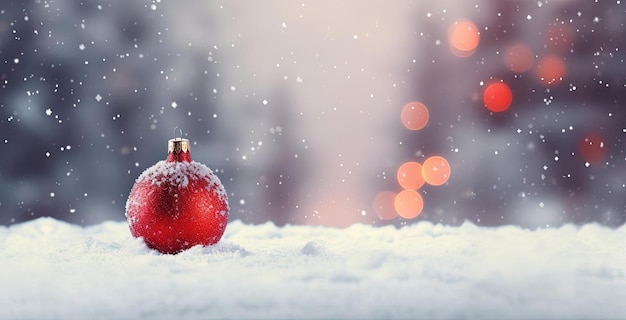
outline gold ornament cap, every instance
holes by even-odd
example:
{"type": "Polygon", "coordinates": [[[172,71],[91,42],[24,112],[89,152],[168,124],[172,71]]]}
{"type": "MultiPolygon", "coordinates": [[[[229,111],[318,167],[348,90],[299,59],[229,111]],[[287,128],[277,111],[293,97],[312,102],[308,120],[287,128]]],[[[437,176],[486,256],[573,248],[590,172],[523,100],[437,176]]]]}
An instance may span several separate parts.
{"type": "Polygon", "coordinates": [[[178,154],[182,152],[182,153],[186,153],[190,151],[190,144],[188,139],[180,138],[176,138],[174,139],[170,139],[168,142],[168,154],[171,153],[178,154]]]}
{"type": "Polygon", "coordinates": [[[188,139],[182,138],[183,134],[182,129],[178,127],[174,127],[174,138],[168,141],[168,155],[173,154],[177,155],[183,153],[190,153],[190,144],[188,139]],[[180,134],[177,138],[177,131],[180,134]]]}

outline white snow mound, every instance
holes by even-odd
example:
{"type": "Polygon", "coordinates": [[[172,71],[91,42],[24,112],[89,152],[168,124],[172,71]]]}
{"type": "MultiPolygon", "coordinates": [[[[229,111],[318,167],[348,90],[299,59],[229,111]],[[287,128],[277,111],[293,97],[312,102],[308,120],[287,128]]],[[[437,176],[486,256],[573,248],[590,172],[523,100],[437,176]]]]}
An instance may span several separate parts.
{"type": "Polygon", "coordinates": [[[447,227],[424,222],[400,228],[357,225],[344,229],[304,226],[246,225],[238,221],[229,223],[222,241],[211,247],[195,247],[177,255],[162,255],[146,248],[142,240],[131,237],[126,222],[109,222],[84,228],[48,218],[0,228],[0,318],[21,319],[89,319],[306,318],[622,318],[626,309],[626,226],[615,230],[593,225],[531,231],[515,227],[483,228],[467,223],[460,227],[447,227]]]}

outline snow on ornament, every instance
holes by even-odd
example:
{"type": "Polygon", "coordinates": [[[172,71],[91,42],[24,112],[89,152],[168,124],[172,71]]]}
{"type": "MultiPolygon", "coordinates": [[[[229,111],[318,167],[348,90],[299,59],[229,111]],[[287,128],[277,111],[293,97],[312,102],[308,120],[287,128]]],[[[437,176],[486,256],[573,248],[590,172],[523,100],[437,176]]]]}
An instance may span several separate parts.
{"type": "Polygon", "coordinates": [[[191,160],[189,139],[181,138],[169,139],[167,159],[159,162],[147,169],[137,178],[126,203],[126,215],[131,233],[135,237],[142,237],[147,246],[167,254],[175,254],[197,245],[207,246],[217,243],[224,233],[228,220],[229,209],[227,195],[221,181],[207,166],[191,160]]]}

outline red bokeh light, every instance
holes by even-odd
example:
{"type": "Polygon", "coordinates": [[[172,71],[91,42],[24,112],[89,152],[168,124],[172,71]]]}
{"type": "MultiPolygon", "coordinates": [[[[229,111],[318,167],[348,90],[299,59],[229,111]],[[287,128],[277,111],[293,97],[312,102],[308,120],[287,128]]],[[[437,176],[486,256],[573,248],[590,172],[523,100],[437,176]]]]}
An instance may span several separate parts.
{"type": "Polygon", "coordinates": [[[485,89],[483,94],[483,98],[485,107],[491,111],[496,112],[502,112],[508,109],[512,102],[512,93],[508,85],[504,83],[500,82],[495,82],[488,85],[485,89]]]}
{"type": "Polygon", "coordinates": [[[596,133],[588,133],[580,140],[579,145],[579,150],[580,154],[584,161],[588,162],[590,164],[596,164],[601,162],[605,159],[607,152],[607,146],[604,137],[596,133]]]}
{"type": "Polygon", "coordinates": [[[565,75],[566,71],[566,66],[562,58],[556,55],[549,55],[540,59],[536,66],[535,73],[537,80],[545,86],[553,86],[559,84],[563,79],[565,75]]]}
{"type": "Polygon", "coordinates": [[[516,73],[523,73],[529,70],[532,66],[534,62],[534,56],[532,50],[525,43],[519,42],[510,46],[505,50],[504,55],[504,62],[506,67],[510,70],[516,73]]]}
{"type": "Polygon", "coordinates": [[[568,50],[572,47],[574,38],[572,30],[568,25],[562,24],[554,24],[548,26],[545,32],[545,36],[544,41],[547,48],[553,51],[558,50],[556,51],[564,52],[568,50]]]}

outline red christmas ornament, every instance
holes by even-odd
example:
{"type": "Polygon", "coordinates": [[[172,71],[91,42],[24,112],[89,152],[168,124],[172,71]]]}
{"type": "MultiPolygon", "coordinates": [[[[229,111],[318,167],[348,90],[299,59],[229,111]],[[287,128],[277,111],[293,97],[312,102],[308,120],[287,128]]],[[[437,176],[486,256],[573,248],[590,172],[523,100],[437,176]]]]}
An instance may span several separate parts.
{"type": "Polygon", "coordinates": [[[191,160],[189,144],[189,140],[181,138],[169,139],[167,160],[159,162],[144,171],[137,179],[131,190],[126,205],[126,213],[131,233],[135,237],[142,237],[149,247],[168,254],[175,254],[197,245],[207,246],[217,243],[221,238],[227,225],[229,210],[227,195],[221,181],[207,166],[191,160]]]}

